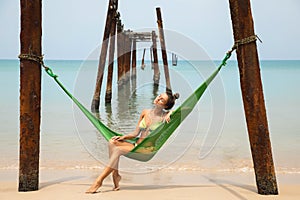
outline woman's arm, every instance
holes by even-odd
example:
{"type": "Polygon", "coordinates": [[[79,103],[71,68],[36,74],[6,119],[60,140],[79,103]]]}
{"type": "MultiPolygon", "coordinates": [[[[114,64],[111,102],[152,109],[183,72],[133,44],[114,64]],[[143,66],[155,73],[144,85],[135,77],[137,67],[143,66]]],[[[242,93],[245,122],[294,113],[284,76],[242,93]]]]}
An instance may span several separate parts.
{"type": "Polygon", "coordinates": [[[165,115],[163,121],[167,122],[168,123],[169,123],[171,119],[170,118],[170,117],[173,112],[172,110],[170,111],[168,111],[165,115]]]}
{"type": "Polygon", "coordinates": [[[137,137],[140,131],[139,125],[141,121],[144,117],[146,114],[147,110],[143,110],[139,118],[137,125],[135,129],[132,133],[126,135],[120,136],[116,136],[112,137],[112,139],[119,140],[119,141],[124,140],[131,139],[137,137]]]}

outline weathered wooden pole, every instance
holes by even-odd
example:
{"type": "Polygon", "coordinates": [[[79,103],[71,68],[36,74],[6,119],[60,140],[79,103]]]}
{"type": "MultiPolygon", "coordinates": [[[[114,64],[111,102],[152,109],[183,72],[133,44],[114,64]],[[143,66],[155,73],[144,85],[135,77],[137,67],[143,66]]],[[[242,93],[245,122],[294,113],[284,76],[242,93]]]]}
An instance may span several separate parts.
{"type": "Polygon", "coordinates": [[[156,39],[157,37],[155,31],[152,31],[152,43],[153,59],[154,59],[153,63],[154,73],[153,77],[154,85],[159,85],[160,77],[160,72],[158,64],[158,60],[157,47],[157,43],[156,39]]]}
{"type": "Polygon", "coordinates": [[[128,82],[130,80],[130,76],[131,60],[131,54],[132,42],[129,36],[130,30],[126,31],[125,32],[125,56],[124,60],[125,68],[125,82],[128,82]]]}
{"type": "Polygon", "coordinates": [[[123,26],[120,19],[118,19],[117,22],[117,47],[118,65],[118,85],[119,87],[123,85],[124,83],[124,39],[123,26]]]}
{"type": "Polygon", "coordinates": [[[154,69],[153,62],[153,45],[151,45],[149,53],[150,55],[151,70],[152,69],[154,69]]]}
{"type": "Polygon", "coordinates": [[[18,191],[31,191],[38,190],[39,180],[39,163],[40,141],[40,121],[41,99],[41,63],[29,59],[37,59],[42,53],[41,43],[42,29],[42,0],[34,0],[30,1],[26,0],[20,0],[21,12],[21,22],[20,45],[21,49],[20,60],[20,132],[19,167],[19,184],[18,191]]]}
{"type": "Polygon", "coordinates": [[[100,102],[100,96],[104,70],[106,61],[108,44],[109,42],[108,38],[109,38],[112,22],[113,17],[114,19],[114,14],[117,8],[117,0],[109,0],[109,2],[107,14],[106,23],[104,31],[103,39],[99,61],[98,68],[96,83],[94,94],[92,102],[91,109],[93,112],[97,112],[99,110],[100,102]]]}
{"type": "Polygon", "coordinates": [[[136,39],[133,39],[132,50],[132,73],[131,77],[134,79],[136,79],[136,39]]]}
{"type": "Polygon", "coordinates": [[[177,66],[177,62],[178,58],[176,54],[174,53],[172,53],[172,64],[173,66],[177,66]]]}
{"type": "Polygon", "coordinates": [[[123,71],[122,78],[123,76],[123,83],[124,85],[127,81],[126,77],[127,73],[126,74],[127,70],[127,50],[128,52],[127,48],[127,44],[126,46],[127,41],[126,36],[127,38],[126,31],[123,31],[123,61],[122,65],[123,71]]]}
{"type": "Polygon", "coordinates": [[[109,54],[109,59],[108,63],[109,63],[108,67],[107,82],[106,90],[105,101],[106,103],[110,103],[112,98],[112,85],[113,73],[114,59],[115,47],[116,29],[116,23],[117,13],[115,9],[113,20],[112,18],[112,22],[110,35],[110,39],[109,54]]]}
{"type": "Polygon", "coordinates": [[[164,66],[164,70],[166,82],[166,92],[168,93],[172,93],[171,85],[170,80],[168,65],[167,56],[165,41],[164,35],[163,24],[162,20],[161,11],[159,7],[157,7],[156,10],[157,15],[157,19],[159,34],[160,41],[161,47],[162,57],[164,66]]]}
{"type": "Polygon", "coordinates": [[[234,37],[236,42],[237,50],[236,48],[239,68],[241,89],[242,93],[245,113],[250,143],[256,178],[256,182],[259,194],[263,194],[267,195],[274,194],[278,194],[276,178],[272,155],[271,143],[270,140],[263,93],[258,56],[255,39],[254,24],[251,11],[250,0],[229,0],[234,37]],[[242,42],[245,44],[239,45],[242,42]]]}
{"type": "Polygon", "coordinates": [[[144,48],[143,53],[141,65],[141,67],[144,71],[145,67],[145,61],[144,63],[145,58],[145,54],[146,48],[144,48]]]}

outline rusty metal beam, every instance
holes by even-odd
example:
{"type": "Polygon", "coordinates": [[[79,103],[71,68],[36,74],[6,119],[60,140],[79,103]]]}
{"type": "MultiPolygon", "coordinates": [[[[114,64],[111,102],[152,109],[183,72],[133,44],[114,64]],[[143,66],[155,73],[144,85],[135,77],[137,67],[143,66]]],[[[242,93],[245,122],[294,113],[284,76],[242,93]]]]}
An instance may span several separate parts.
{"type": "Polygon", "coordinates": [[[164,66],[164,70],[166,82],[166,92],[168,93],[172,93],[171,85],[170,80],[168,65],[167,56],[165,40],[164,35],[163,23],[162,20],[161,11],[159,7],[157,7],[156,10],[157,15],[157,19],[159,34],[160,41],[161,47],[162,57],[164,66]]]}
{"type": "MultiPolygon", "coordinates": [[[[20,143],[19,166],[19,184],[18,191],[31,191],[38,190],[39,180],[39,163],[40,141],[40,121],[41,99],[41,67],[39,63],[31,60],[21,59],[20,62],[20,143]]],[[[20,37],[21,55],[24,54],[35,56],[40,56],[42,51],[41,45],[42,27],[42,4],[41,0],[34,0],[30,1],[26,0],[20,0],[21,12],[21,30],[20,37]]]]}
{"type": "MultiPolygon", "coordinates": [[[[250,43],[238,46],[237,51],[237,55],[240,77],[240,81],[243,99],[245,113],[250,143],[258,191],[258,193],[267,195],[272,194],[278,194],[276,178],[272,155],[272,149],[269,134],[267,118],[262,86],[258,56],[256,42],[250,42],[250,43]]],[[[243,39],[248,38],[255,35],[254,28],[254,24],[251,11],[250,0],[229,0],[234,37],[235,41],[239,41],[243,39]]]]}

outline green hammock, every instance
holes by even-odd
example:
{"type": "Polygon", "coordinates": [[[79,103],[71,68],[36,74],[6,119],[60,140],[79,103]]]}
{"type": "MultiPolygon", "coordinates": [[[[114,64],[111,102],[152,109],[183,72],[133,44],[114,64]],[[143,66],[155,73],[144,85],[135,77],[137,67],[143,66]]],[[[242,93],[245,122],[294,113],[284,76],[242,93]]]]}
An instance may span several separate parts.
{"type": "MultiPolygon", "coordinates": [[[[170,122],[161,124],[158,128],[153,131],[140,143],[135,147],[130,152],[125,155],[126,157],[141,161],[147,161],[151,159],[158,151],[172,134],[175,130],[180,124],[191,112],[208,86],[211,82],[216,76],[222,67],[226,65],[226,61],[230,58],[232,52],[228,52],[218,68],[213,72],[211,76],[194,91],[176,110],[172,113],[170,122]]],[[[108,141],[114,136],[121,136],[122,134],[115,132],[109,128],[104,124],[87,109],[66,89],[58,79],[58,76],[54,74],[50,68],[45,67],[47,74],[51,76],[56,82],[72,100],[78,107],[86,116],[95,127],[104,137],[108,141]]],[[[127,141],[133,143],[138,139],[131,139],[127,141]]]]}

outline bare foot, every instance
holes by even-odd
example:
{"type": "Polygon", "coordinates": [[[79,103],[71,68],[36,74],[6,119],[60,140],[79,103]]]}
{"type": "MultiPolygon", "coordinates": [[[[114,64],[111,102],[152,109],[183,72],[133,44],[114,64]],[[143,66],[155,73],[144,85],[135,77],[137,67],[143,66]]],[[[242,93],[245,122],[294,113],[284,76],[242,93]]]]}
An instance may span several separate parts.
{"type": "Polygon", "coordinates": [[[84,193],[88,194],[92,194],[96,193],[99,188],[100,188],[102,184],[98,182],[95,183],[84,193]]]}
{"type": "Polygon", "coordinates": [[[121,176],[118,174],[113,174],[113,178],[114,186],[113,191],[118,191],[120,189],[119,184],[119,183],[121,180],[121,176]]]}

